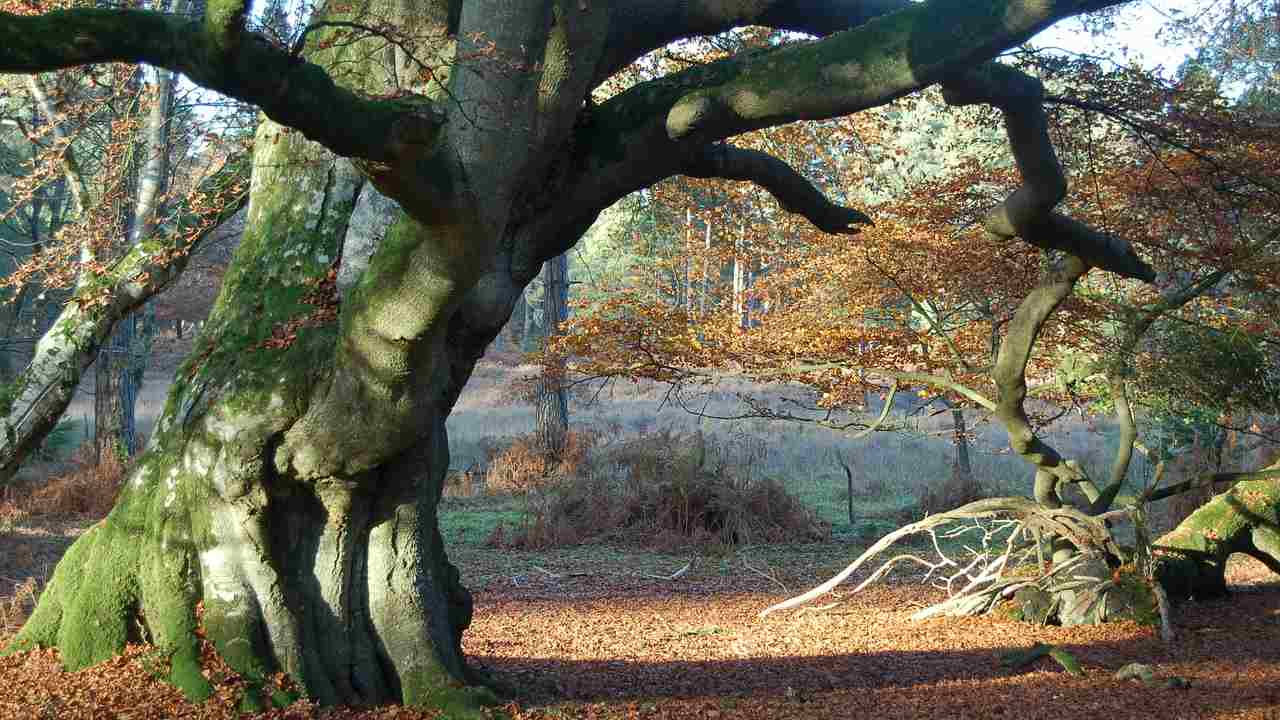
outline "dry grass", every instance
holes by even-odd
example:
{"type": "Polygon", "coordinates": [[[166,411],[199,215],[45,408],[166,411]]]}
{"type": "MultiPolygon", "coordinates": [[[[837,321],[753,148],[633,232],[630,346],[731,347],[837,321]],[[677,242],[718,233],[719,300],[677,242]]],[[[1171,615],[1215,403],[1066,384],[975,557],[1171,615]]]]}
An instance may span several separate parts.
{"type": "Polygon", "coordinates": [[[11,488],[4,488],[4,495],[0,500],[0,534],[9,533],[17,526],[23,523],[30,517],[30,513],[18,504],[11,488]]]}
{"type": "Polygon", "coordinates": [[[485,441],[487,458],[483,475],[485,492],[492,494],[511,494],[522,495],[563,483],[577,476],[581,471],[597,441],[595,432],[573,431],[566,435],[564,451],[557,457],[551,457],[542,449],[536,435],[530,434],[516,437],[509,444],[498,441],[485,441]]]}
{"type": "Polygon", "coordinates": [[[28,577],[14,585],[9,595],[0,597],[0,637],[8,636],[17,632],[36,605],[40,588],[40,584],[35,577],[28,577]]]}
{"type": "Polygon", "coordinates": [[[15,489],[11,495],[19,508],[32,516],[45,516],[60,517],[75,516],[95,518],[105,517],[113,506],[126,472],[126,464],[113,456],[100,463],[94,462],[92,446],[84,445],[72,457],[70,470],[43,483],[15,489]]]}
{"type": "Polygon", "coordinates": [[[622,442],[599,443],[597,436],[580,433],[570,442],[571,452],[554,464],[540,454],[532,438],[522,438],[495,456],[487,489],[519,492],[526,502],[522,523],[513,529],[500,524],[489,539],[490,545],[534,549],[572,544],[593,538],[640,542],[665,551],[691,544],[729,546],[745,543],[811,541],[828,539],[831,529],[776,479],[752,471],[766,447],[760,443],[728,444],[700,433],[687,434],[665,430],[642,434],[622,442]]]}

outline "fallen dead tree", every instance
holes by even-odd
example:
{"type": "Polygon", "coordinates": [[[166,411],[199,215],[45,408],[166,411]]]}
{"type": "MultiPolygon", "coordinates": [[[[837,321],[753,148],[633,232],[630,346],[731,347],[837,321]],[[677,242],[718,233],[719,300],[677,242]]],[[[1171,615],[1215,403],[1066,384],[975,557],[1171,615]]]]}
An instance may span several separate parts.
{"type": "Polygon", "coordinates": [[[1156,610],[1150,593],[1133,592],[1134,583],[1122,579],[1129,574],[1112,572],[1132,555],[1117,543],[1106,522],[1128,511],[1119,511],[1093,517],[1071,507],[1047,508],[1028,498],[1004,497],[978,500],[951,511],[931,516],[888,533],[833,578],[805,593],[766,608],[759,616],[803,605],[825,595],[906,537],[929,535],[935,560],[910,551],[891,556],[852,590],[857,592],[889,574],[897,565],[909,564],[926,568],[923,581],[947,591],[947,599],[917,612],[912,618],[977,615],[990,611],[1003,600],[1020,597],[1024,613],[1031,612],[1041,623],[1053,618],[1083,622],[1156,610]],[[1047,538],[1067,539],[1078,551],[1056,564],[1046,558],[1047,538]]]}
{"type": "MultiPolygon", "coordinates": [[[[914,620],[938,616],[969,616],[987,613],[1009,600],[1011,612],[1028,621],[1069,625],[1090,624],[1129,618],[1147,624],[1160,624],[1166,640],[1172,637],[1168,598],[1208,597],[1226,593],[1225,568],[1230,555],[1244,553],[1280,573],[1280,466],[1279,462],[1255,473],[1233,475],[1238,482],[1193,513],[1174,530],[1153,541],[1146,534],[1144,502],[1093,516],[1071,507],[1048,508],[1029,498],[1007,497],[980,500],[912,523],[885,535],[835,576],[810,590],[764,609],[759,616],[804,605],[830,592],[908,537],[928,535],[934,559],[909,551],[890,556],[853,589],[854,594],[886,576],[903,563],[926,568],[922,581],[947,591],[947,598],[912,615],[914,620]],[[1135,543],[1127,548],[1116,540],[1112,524],[1126,520],[1134,524],[1135,543]]],[[[1140,500],[1169,496],[1158,491],[1145,494],[1140,500]]]]}

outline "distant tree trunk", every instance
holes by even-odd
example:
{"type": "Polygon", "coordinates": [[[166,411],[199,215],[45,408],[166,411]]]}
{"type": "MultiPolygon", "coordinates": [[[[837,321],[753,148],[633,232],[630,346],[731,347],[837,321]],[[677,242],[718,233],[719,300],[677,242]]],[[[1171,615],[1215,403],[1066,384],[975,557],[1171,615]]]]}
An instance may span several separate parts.
{"type": "MultiPolygon", "coordinates": [[[[136,453],[136,399],[150,346],[151,323],[139,323],[140,315],[135,313],[117,323],[110,339],[98,357],[95,386],[95,446],[97,462],[102,463],[107,452],[113,452],[121,459],[136,453]]],[[[124,245],[130,247],[151,235],[156,226],[156,217],[168,184],[170,143],[169,126],[176,75],[167,71],[156,69],[154,78],[157,94],[147,114],[145,127],[136,148],[142,158],[136,174],[133,204],[125,221],[127,232],[124,245]]]]}
{"type": "Polygon", "coordinates": [[[686,209],[686,223],[683,253],[683,262],[682,303],[685,310],[687,323],[692,324],[694,316],[694,301],[695,293],[693,287],[693,256],[692,252],[693,244],[692,238],[693,232],[693,218],[691,209],[686,209]]]}
{"type": "MultiPolygon", "coordinates": [[[[554,364],[544,368],[537,391],[536,406],[536,432],[543,448],[548,455],[559,458],[565,447],[568,423],[567,394],[563,386],[563,363],[547,354],[545,362],[554,364]]],[[[544,291],[542,314],[544,334],[544,347],[560,332],[561,324],[567,317],[568,275],[568,254],[562,254],[544,263],[542,274],[544,291]]]]}
{"type": "Polygon", "coordinates": [[[699,313],[701,317],[706,318],[709,290],[709,281],[708,266],[710,262],[711,238],[712,229],[710,220],[708,220],[705,229],[704,250],[702,258],[701,277],[701,292],[699,313]]]}
{"type": "Polygon", "coordinates": [[[735,241],[735,249],[733,263],[733,295],[734,311],[738,318],[740,324],[744,329],[748,327],[748,317],[745,299],[746,277],[747,273],[742,256],[745,246],[745,236],[746,232],[745,223],[740,226],[740,232],[735,241]]]}
{"type": "Polygon", "coordinates": [[[538,322],[539,315],[529,301],[527,288],[520,296],[520,301],[524,306],[524,312],[522,336],[522,347],[527,353],[536,350],[535,340],[540,337],[538,322]]]}
{"type": "Polygon", "coordinates": [[[109,460],[111,455],[120,460],[131,456],[135,450],[134,436],[136,425],[134,410],[136,388],[131,370],[131,348],[134,337],[135,316],[131,315],[116,324],[115,330],[97,357],[95,379],[95,455],[98,464],[109,460]]]}
{"type": "Polygon", "coordinates": [[[844,472],[846,479],[846,496],[847,516],[850,527],[855,523],[854,509],[854,478],[851,466],[842,454],[837,450],[834,454],[837,462],[844,472]]]}
{"type": "Polygon", "coordinates": [[[966,423],[962,408],[953,406],[951,411],[953,420],[954,440],[956,448],[955,453],[955,461],[958,471],[966,478],[972,478],[972,471],[969,452],[966,423]]]}

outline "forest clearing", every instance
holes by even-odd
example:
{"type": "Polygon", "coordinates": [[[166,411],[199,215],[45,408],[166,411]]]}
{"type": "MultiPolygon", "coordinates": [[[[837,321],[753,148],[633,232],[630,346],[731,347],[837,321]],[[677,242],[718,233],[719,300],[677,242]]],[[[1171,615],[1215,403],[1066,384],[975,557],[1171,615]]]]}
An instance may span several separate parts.
{"type": "MultiPolygon", "coordinates": [[[[513,694],[503,699],[514,718],[966,718],[1272,718],[1280,704],[1280,577],[1246,556],[1236,556],[1228,573],[1232,597],[1178,608],[1174,643],[1163,642],[1154,626],[1128,622],[1069,628],[1033,625],[999,616],[913,621],[910,614],[946,595],[910,570],[852,596],[840,590],[820,604],[760,619],[760,610],[829,576],[914,509],[928,481],[911,475],[935,457],[935,473],[950,467],[951,442],[927,435],[927,427],[904,448],[892,436],[878,453],[871,439],[843,448],[865,479],[880,472],[888,487],[878,494],[859,489],[857,525],[845,517],[845,478],[829,454],[839,435],[809,431],[797,433],[803,443],[764,460],[769,472],[790,473],[787,481],[832,527],[822,541],[734,546],[674,537],[656,547],[652,538],[613,537],[535,549],[494,546],[495,528],[528,522],[526,501],[510,493],[447,496],[441,504],[441,531],[467,586],[475,591],[478,613],[463,642],[469,657],[513,694]],[[1073,676],[1047,655],[1016,669],[1007,659],[1039,644],[1066,649],[1086,674],[1073,676]],[[1157,680],[1150,685],[1114,675],[1132,662],[1153,667],[1157,680]],[[1185,679],[1190,687],[1164,687],[1169,678],[1185,679]]],[[[306,701],[264,714],[240,715],[237,697],[245,685],[212,657],[206,670],[222,682],[212,701],[192,705],[148,667],[151,650],[138,645],[119,660],[74,673],[64,672],[48,650],[0,659],[0,716],[40,718],[433,718],[404,708],[323,710],[306,701]]],[[[96,511],[31,512],[0,535],[0,605],[5,635],[17,631],[61,553],[111,503],[99,498],[96,511]]],[[[455,412],[455,443],[466,449],[497,443],[491,432],[532,429],[532,408],[512,403],[503,390],[536,367],[485,364],[455,412]]],[[[634,388],[599,406],[572,408],[582,427],[621,427],[624,435],[652,434],[663,425],[690,431],[698,422],[679,410],[661,410],[661,388],[634,388]]],[[[1017,459],[993,452],[998,432],[973,446],[975,465],[994,475],[1018,470],[1017,459]]],[[[164,394],[166,354],[161,353],[139,407],[164,394]]],[[[1106,435],[1076,422],[1061,440],[1085,445],[1106,435]]],[[[92,493],[83,487],[63,490],[89,502],[92,493]]],[[[754,428],[763,439],[772,435],[767,425],[754,428]]],[[[45,499],[55,508],[76,503],[45,499]]]]}

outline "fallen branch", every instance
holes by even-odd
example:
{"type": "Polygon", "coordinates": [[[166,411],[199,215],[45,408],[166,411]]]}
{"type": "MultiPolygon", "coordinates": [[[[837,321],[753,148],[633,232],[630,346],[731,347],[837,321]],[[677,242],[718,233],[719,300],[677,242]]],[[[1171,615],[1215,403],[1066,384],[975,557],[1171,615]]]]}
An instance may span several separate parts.
{"type": "MultiPolygon", "coordinates": [[[[996,518],[1015,521],[1013,535],[1002,554],[984,566],[975,578],[971,576],[965,590],[941,605],[952,604],[950,611],[963,604],[968,615],[972,610],[963,593],[973,590],[983,583],[998,583],[966,597],[979,597],[972,603],[993,602],[1006,588],[998,584],[1009,557],[1016,549],[1014,539],[1025,530],[1038,531],[1046,535],[1062,537],[1081,549],[1107,552],[1119,556],[1121,552],[1103,523],[1073,508],[1044,508],[1032,499],[1013,497],[978,500],[953,510],[928,517],[900,528],[884,536],[835,576],[803,594],[793,597],[762,610],[758,617],[806,604],[826,594],[841,584],[868,561],[876,557],[904,537],[931,531],[938,526],[959,520],[996,518]]],[[[901,555],[891,559],[854,589],[855,593],[886,573],[890,567],[903,560],[913,560],[933,569],[941,566],[958,564],[944,556],[942,563],[931,563],[910,555],[901,555]]],[[[942,611],[937,605],[925,611],[927,616],[942,611]]],[[[1059,567],[1044,577],[1048,577],[1063,569],[1059,567]]],[[[974,564],[961,569],[961,575],[974,564]]]]}
{"type": "Polygon", "coordinates": [[[684,566],[677,570],[673,573],[665,576],[647,573],[636,573],[640,576],[655,579],[667,581],[672,581],[680,578],[690,570],[692,564],[692,560],[684,566]]]}

